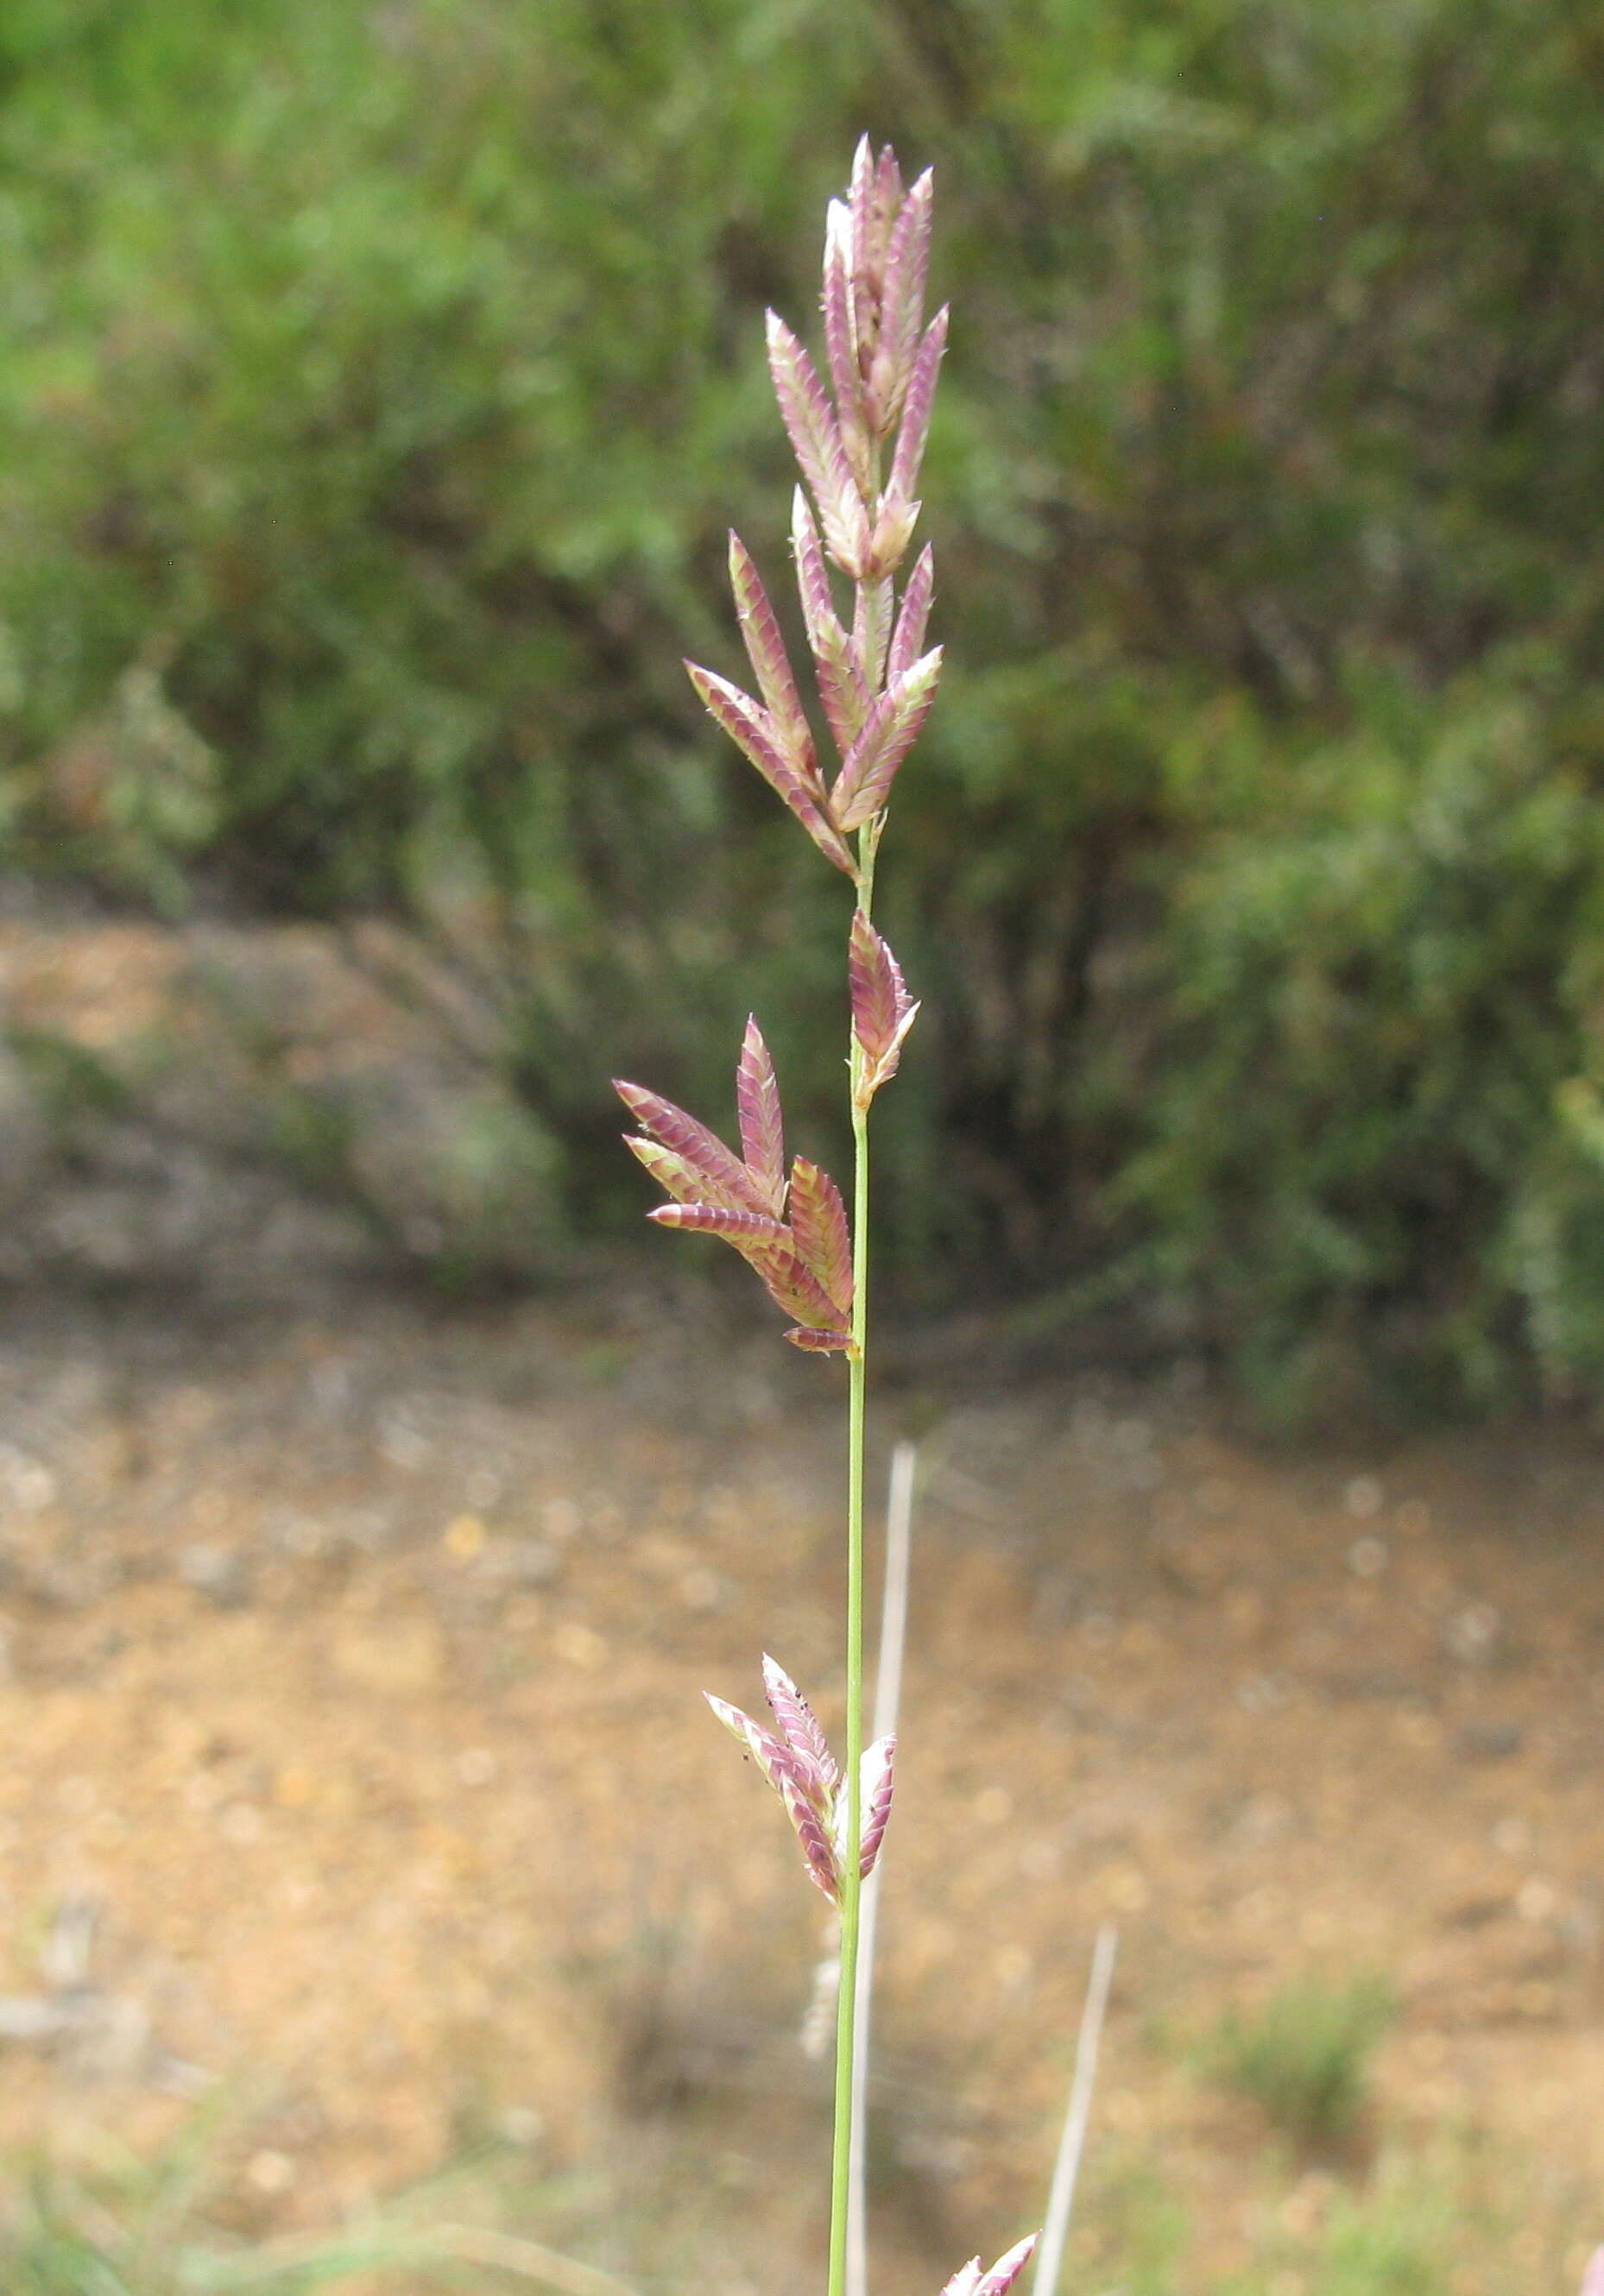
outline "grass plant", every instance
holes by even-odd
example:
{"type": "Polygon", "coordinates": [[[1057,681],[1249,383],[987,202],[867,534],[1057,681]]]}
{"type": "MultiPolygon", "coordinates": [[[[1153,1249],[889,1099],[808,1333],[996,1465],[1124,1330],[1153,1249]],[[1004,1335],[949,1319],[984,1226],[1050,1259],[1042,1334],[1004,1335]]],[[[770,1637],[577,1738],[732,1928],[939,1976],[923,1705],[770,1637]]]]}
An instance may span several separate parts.
{"type": "MultiPolygon", "coordinates": [[[[801,1846],[806,1874],[839,1913],[840,1941],[827,2296],[844,2296],[848,2277],[862,1887],[881,1849],[894,1796],[894,1738],[864,1746],[864,1466],[870,1226],[870,1115],[877,1092],[893,1078],[917,1010],[895,955],[872,921],[876,869],[894,784],[934,700],[942,650],[925,646],[935,575],[929,545],[905,569],[920,507],[916,493],[949,322],[946,309],[924,316],[934,192],[928,170],[907,188],[892,150],[875,151],[860,143],[848,190],[828,207],[822,288],[827,381],[788,324],[770,311],[767,324],[770,378],[802,478],[793,497],[792,546],[813,686],[835,764],[828,773],[768,592],[745,544],[730,533],[728,573],[755,694],[697,663],[686,664],[695,693],[854,895],[843,945],[853,1166],[851,1214],[830,1176],[800,1154],[787,1167],[780,1086],[757,1019],[749,1020],[736,1075],[739,1152],[657,1092],[619,1079],[616,1088],[640,1129],[629,1144],[670,1200],[649,1215],[662,1225],[722,1237],[746,1259],[790,1322],[786,1337],[808,1352],[845,1357],[847,1440],[844,1761],[838,1764],[807,1701],[773,1658],[761,1660],[771,1726],[710,1693],[709,1702],[778,1795],[801,1846]],[[841,612],[837,580],[850,586],[851,608],[841,612]]],[[[1035,2245],[1032,2235],[983,2274],[978,2256],[953,2276],[948,2296],[1005,2296],[1035,2245]]]]}

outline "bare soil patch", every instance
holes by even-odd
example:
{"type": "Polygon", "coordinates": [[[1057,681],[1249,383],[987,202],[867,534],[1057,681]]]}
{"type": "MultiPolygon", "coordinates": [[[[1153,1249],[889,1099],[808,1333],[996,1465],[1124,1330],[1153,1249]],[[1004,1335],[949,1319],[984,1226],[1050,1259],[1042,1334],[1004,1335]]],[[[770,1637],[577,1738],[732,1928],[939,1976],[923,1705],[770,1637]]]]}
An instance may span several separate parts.
{"type": "MultiPolygon", "coordinates": [[[[449,1316],[389,1293],[309,1287],[300,1308],[12,1294],[0,1338],[1,1898],[7,2026],[0,2141],[95,2122],[152,2142],[218,2076],[254,2100],[241,2204],[273,2224],[318,2221],[489,2133],[547,2168],[599,2162],[684,2185],[680,2146],[696,2161],[723,2283],[800,2290],[815,2279],[824,2079],[796,2044],[824,1935],[780,1815],[701,1706],[703,1685],[751,1703],[767,1646],[837,1716],[840,1438],[833,1370],[643,1294],[449,1316]]],[[[892,2284],[912,2288],[1016,2229],[1044,2184],[1095,1925],[1115,1918],[1123,1943],[1097,2123],[1108,2157],[1159,2163],[1222,2268],[1251,2251],[1271,2129],[1195,2074],[1189,2040],[1298,1972],[1388,1972],[1400,2012],[1380,2054],[1378,2114],[1405,2144],[1460,2122],[1488,2128],[1578,2226],[1604,2176],[1600,1720],[1604,1714],[1604,1491],[1596,1439],[1565,1429],[1279,1455],[1233,1438],[1195,1396],[1085,1376],[1000,1387],[954,1375],[884,1388],[880,1427],[921,1441],[911,1662],[885,1909],[878,2154],[892,2284]]],[[[596,2258],[645,2270],[627,2210],[595,2227],[596,2258]]],[[[1309,2167],[1310,2207],[1353,2163],[1309,2167]]]]}

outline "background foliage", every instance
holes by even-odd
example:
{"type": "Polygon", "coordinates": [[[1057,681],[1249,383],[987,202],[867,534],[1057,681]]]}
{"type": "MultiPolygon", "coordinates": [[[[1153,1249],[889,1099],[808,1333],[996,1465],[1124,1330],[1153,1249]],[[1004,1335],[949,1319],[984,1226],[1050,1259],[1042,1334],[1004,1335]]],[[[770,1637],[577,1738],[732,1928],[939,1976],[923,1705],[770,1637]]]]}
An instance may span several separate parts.
{"type": "Polygon", "coordinates": [[[0,37],[0,827],[15,865],[73,875],[119,903],[307,915],[392,913],[446,947],[537,1133],[556,1213],[578,1224],[639,1209],[602,1079],[621,1067],[720,1111],[744,1004],[756,1001],[827,1145],[840,890],[695,708],[678,657],[734,667],[720,560],[729,519],[779,575],[787,461],[761,366],[761,308],[810,317],[818,212],[862,124],[940,168],[939,283],[958,315],[926,476],[950,678],[901,800],[884,911],[932,1019],[888,1119],[893,1245],[938,1302],[976,1269],[1054,1285],[1051,1308],[1230,1357],[1278,1407],[1328,1406],[1377,1374],[1433,1398],[1588,1391],[1604,1367],[1604,1045],[1600,1045],[1604,361],[1604,31],[1574,0],[706,0],[667,9],[626,0],[11,0],[0,37]]]}

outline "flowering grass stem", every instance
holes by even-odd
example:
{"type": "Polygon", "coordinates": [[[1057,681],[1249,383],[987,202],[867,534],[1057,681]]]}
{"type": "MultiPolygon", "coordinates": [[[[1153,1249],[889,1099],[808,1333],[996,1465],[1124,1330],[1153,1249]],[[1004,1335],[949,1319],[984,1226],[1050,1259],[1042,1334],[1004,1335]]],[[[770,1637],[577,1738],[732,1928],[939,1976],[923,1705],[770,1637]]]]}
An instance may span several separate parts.
{"type": "MultiPolygon", "coordinates": [[[[839,1767],[806,1699],[771,1657],[762,1666],[773,1728],[708,1693],[712,1711],[739,1741],[783,1802],[811,1880],[839,1913],[840,1950],[827,2296],[846,2296],[860,2084],[858,2013],[863,1886],[874,1871],[892,1805],[895,1739],[887,1730],[865,1751],[863,1705],[864,1485],[870,1219],[869,1108],[895,1073],[918,1007],[872,917],[876,861],[894,783],[935,698],[942,649],[922,651],[934,592],[934,559],[927,546],[898,584],[921,505],[914,497],[947,331],[947,311],[923,319],[933,197],[929,171],[905,189],[895,153],[862,140],[847,193],[828,208],[823,296],[829,390],[797,335],[772,311],[766,323],[771,381],[803,481],[794,493],[792,534],[799,600],[820,710],[839,757],[828,776],[769,595],[746,545],[730,536],[729,578],[756,695],[696,663],[686,667],[703,704],[857,895],[844,955],[851,1021],[848,1060],[855,1166],[851,1222],[830,1177],[801,1155],[786,1168],[779,1086],[758,1022],[750,1020],[736,1077],[740,1151],[656,1092],[619,1079],[617,1088],[640,1130],[629,1145],[670,1200],[649,1215],[662,1225],[720,1237],[743,1256],[792,1323],[786,1336],[801,1349],[848,1359],[848,1447],[845,1762],[839,1767]],[[838,614],[831,566],[853,586],[850,626],[838,614]]],[[[1023,2241],[983,2274],[977,2256],[950,2281],[945,2296],[1008,2296],[1034,2244],[1023,2241]]]]}
{"type": "MultiPolygon", "coordinates": [[[[854,1028],[849,1047],[854,1151],[853,1261],[855,1279],[849,1359],[845,1768],[848,1799],[847,1841],[858,1842],[861,1827],[860,1774],[863,1737],[863,1563],[868,1320],[868,1270],[870,1224],[868,1106],[859,1089],[864,1055],[854,1028]]],[[[845,2296],[853,2138],[858,1968],[862,1886],[857,1860],[849,1858],[843,1876],[827,2296],[845,2296]]],[[[860,840],[859,911],[870,920],[876,835],[866,828],[860,840]]]]}
{"type": "MultiPolygon", "coordinates": [[[[894,1737],[898,1726],[909,1595],[912,1511],[917,1458],[917,1447],[906,1439],[894,1446],[887,1499],[882,1620],[877,1655],[872,1730],[876,1741],[894,1737]]],[[[865,1881],[860,1905],[856,1990],[846,2285],[845,2296],[868,2296],[867,2114],[876,1935],[882,1874],[878,1866],[865,1881]]]]}

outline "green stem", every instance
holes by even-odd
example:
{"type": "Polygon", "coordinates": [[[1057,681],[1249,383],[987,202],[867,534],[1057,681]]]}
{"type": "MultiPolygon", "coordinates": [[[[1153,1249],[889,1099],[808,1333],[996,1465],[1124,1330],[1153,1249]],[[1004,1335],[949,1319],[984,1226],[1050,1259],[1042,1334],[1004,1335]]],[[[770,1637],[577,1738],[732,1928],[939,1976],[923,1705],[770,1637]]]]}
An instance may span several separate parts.
{"type": "MultiPolygon", "coordinates": [[[[848,1812],[840,1910],[841,1936],[827,2296],[844,2296],[851,2170],[855,2022],[861,1885],[857,1849],[861,1838],[860,1776],[863,1734],[863,1611],[864,1473],[869,1205],[868,1111],[858,1101],[860,1058],[854,1036],[850,1058],[854,1148],[853,1299],[849,1374],[849,1417],[845,1766],[848,1812]]],[[[866,917],[870,914],[878,822],[868,825],[860,838],[859,906],[866,917]]]]}

